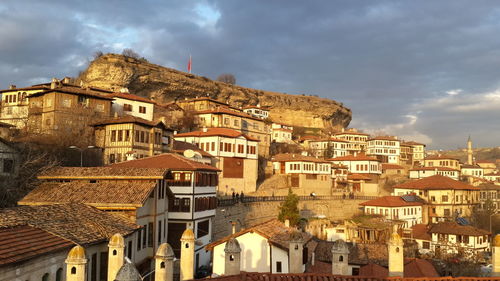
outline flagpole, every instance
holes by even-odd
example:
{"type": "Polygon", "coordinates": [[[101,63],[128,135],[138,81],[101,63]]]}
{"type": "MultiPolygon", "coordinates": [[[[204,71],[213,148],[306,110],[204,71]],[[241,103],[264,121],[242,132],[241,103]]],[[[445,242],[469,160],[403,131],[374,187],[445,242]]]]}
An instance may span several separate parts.
{"type": "Polygon", "coordinates": [[[192,57],[190,53],[190,55],[188,65],[188,71],[191,75],[192,65],[192,57]]]}

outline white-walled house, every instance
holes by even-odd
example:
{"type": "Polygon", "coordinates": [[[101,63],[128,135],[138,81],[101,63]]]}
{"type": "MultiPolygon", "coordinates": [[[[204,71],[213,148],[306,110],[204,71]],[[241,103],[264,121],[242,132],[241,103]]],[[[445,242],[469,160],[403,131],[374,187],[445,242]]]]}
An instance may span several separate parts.
{"type": "Polygon", "coordinates": [[[371,138],[367,142],[367,148],[366,155],[373,156],[380,160],[383,163],[399,164],[400,160],[400,140],[393,136],[380,136],[371,138]]]}
{"type": "Polygon", "coordinates": [[[429,231],[428,231],[432,238],[431,248],[434,252],[441,251],[445,253],[456,253],[461,250],[469,254],[481,252],[486,252],[490,251],[490,245],[491,233],[485,230],[467,225],[460,225],[455,222],[441,222],[436,224],[431,225],[429,231]]]}
{"type": "Polygon", "coordinates": [[[259,141],[238,131],[226,128],[204,128],[203,130],[178,134],[174,136],[175,140],[194,144],[200,148],[217,158],[216,167],[222,171],[219,175],[219,187],[218,192],[221,194],[230,194],[234,192],[238,193],[242,192],[247,193],[255,191],[257,187],[258,169],[259,141]]]}
{"type": "Polygon", "coordinates": [[[420,179],[431,176],[437,175],[446,176],[455,180],[459,180],[460,178],[460,172],[459,170],[447,167],[417,167],[419,168],[414,168],[410,170],[409,171],[409,178],[412,179],[420,179]]]}
{"type": "MultiPolygon", "coordinates": [[[[289,247],[292,233],[298,231],[294,228],[289,227],[275,219],[268,221],[242,230],[208,245],[206,249],[212,252],[213,273],[220,275],[225,275],[225,254],[224,249],[228,240],[234,238],[238,241],[241,251],[240,270],[247,272],[289,273],[290,266],[289,247]]],[[[303,246],[313,237],[304,232],[301,232],[303,246]]],[[[303,273],[307,261],[304,257],[303,253],[300,253],[300,258],[303,258],[302,263],[303,273]]]]}
{"type": "Polygon", "coordinates": [[[359,204],[363,207],[365,215],[380,215],[390,220],[397,220],[404,221],[403,227],[408,228],[418,224],[422,223],[423,206],[424,204],[423,200],[417,196],[413,195],[408,195],[404,196],[385,196],[359,204]]]}
{"type": "Polygon", "coordinates": [[[348,155],[349,154],[351,154],[365,152],[367,147],[367,143],[369,136],[369,134],[361,133],[354,129],[348,130],[346,130],[342,129],[342,132],[335,133],[334,136],[335,138],[347,141],[346,147],[348,155]]]}
{"type": "Polygon", "coordinates": [[[269,118],[269,109],[266,107],[262,107],[259,105],[255,105],[257,106],[247,106],[242,109],[243,111],[244,112],[258,118],[265,119],[269,118]]]}
{"type": "Polygon", "coordinates": [[[293,128],[292,126],[279,123],[273,123],[271,126],[271,140],[272,142],[281,143],[293,143],[292,138],[293,132],[293,128]]]}
{"type": "Polygon", "coordinates": [[[326,138],[324,139],[312,140],[308,142],[309,147],[308,148],[311,152],[312,156],[326,158],[331,158],[344,156],[348,155],[347,146],[349,142],[341,139],[333,138],[326,138]]]}
{"type": "Polygon", "coordinates": [[[141,118],[149,121],[153,121],[154,112],[154,108],[155,102],[151,100],[137,95],[131,94],[127,92],[112,93],[110,97],[113,97],[112,106],[112,115],[117,114],[118,116],[129,115],[141,118]]]}
{"type": "Polygon", "coordinates": [[[438,154],[439,155],[435,155],[427,156],[424,160],[424,167],[445,167],[458,170],[460,169],[460,164],[459,159],[450,156],[438,154]]]}
{"type": "Polygon", "coordinates": [[[359,154],[355,153],[354,155],[350,155],[328,159],[327,160],[335,164],[340,164],[348,167],[350,173],[357,174],[374,174],[381,175],[382,171],[381,161],[373,157],[368,156],[362,153],[359,154]]]}
{"type": "Polygon", "coordinates": [[[462,164],[460,168],[461,175],[464,176],[478,177],[481,178],[484,176],[484,169],[478,165],[476,164],[477,165],[462,164]]]}

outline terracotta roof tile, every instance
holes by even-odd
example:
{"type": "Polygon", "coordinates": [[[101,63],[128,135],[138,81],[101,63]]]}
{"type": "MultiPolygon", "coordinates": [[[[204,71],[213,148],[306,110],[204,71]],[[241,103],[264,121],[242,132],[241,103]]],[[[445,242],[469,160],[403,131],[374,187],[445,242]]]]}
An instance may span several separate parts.
{"type": "Polygon", "coordinates": [[[157,167],[133,167],[110,166],[106,167],[59,167],[48,170],[42,173],[37,177],[40,179],[56,179],[58,178],[75,179],[102,178],[131,179],[143,178],[141,179],[163,179],[166,173],[166,169],[157,167]]]}
{"type": "Polygon", "coordinates": [[[206,132],[202,130],[184,133],[180,133],[174,136],[174,138],[177,137],[201,137],[220,136],[232,138],[244,137],[248,140],[253,141],[261,141],[235,130],[227,128],[207,128],[206,132]]]}
{"type": "Polygon", "coordinates": [[[277,162],[285,162],[298,161],[305,162],[324,163],[329,163],[328,161],[310,156],[305,156],[300,154],[288,153],[280,153],[282,154],[277,154],[272,157],[270,161],[277,162]]]}
{"type": "Polygon", "coordinates": [[[381,166],[382,164],[382,168],[383,170],[392,169],[403,169],[405,168],[401,166],[396,164],[382,163],[381,166]]]}
{"type": "Polygon", "coordinates": [[[435,170],[440,171],[451,171],[458,172],[459,170],[447,167],[441,167],[438,166],[434,167],[420,167],[411,169],[410,171],[431,171],[435,170]]]}
{"type": "Polygon", "coordinates": [[[367,201],[359,204],[359,205],[364,206],[371,206],[390,207],[394,207],[413,206],[420,206],[424,204],[421,202],[408,202],[402,199],[401,196],[385,196],[379,198],[367,201]]]}
{"type": "Polygon", "coordinates": [[[458,160],[456,161],[460,160],[458,158],[446,155],[432,155],[425,157],[424,161],[425,160],[442,160],[440,159],[449,160],[458,160]]]}
{"type": "Polygon", "coordinates": [[[402,142],[401,145],[411,145],[409,146],[417,145],[421,145],[425,146],[425,144],[416,142],[414,141],[408,141],[406,142],[402,142]]]}
{"type": "Polygon", "coordinates": [[[93,126],[100,126],[112,124],[134,123],[151,127],[155,127],[160,126],[164,127],[163,123],[159,121],[151,121],[141,118],[130,115],[124,115],[126,116],[110,118],[101,120],[100,120],[91,124],[93,126]]]}
{"type": "Polygon", "coordinates": [[[69,204],[59,204],[35,206],[21,206],[10,208],[0,209],[0,227],[9,227],[27,225],[38,228],[80,245],[87,245],[97,243],[108,240],[114,233],[119,233],[125,236],[131,234],[139,227],[125,219],[115,216],[87,205],[75,203],[69,204]]]}
{"type": "Polygon", "coordinates": [[[114,181],[106,180],[93,183],[81,180],[82,181],[60,182],[43,182],[17,203],[21,205],[33,205],[76,202],[94,206],[108,206],[112,205],[120,206],[141,207],[156,186],[156,180],[137,180],[133,181],[127,180],[120,180],[114,181]]]}
{"type": "Polygon", "coordinates": [[[76,244],[41,229],[26,225],[22,226],[17,226],[0,228],[0,266],[20,262],[31,259],[37,256],[68,249],[76,244]]]}
{"type": "Polygon", "coordinates": [[[394,141],[399,141],[397,142],[401,141],[396,138],[398,137],[392,136],[375,136],[371,138],[367,141],[378,140],[383,140],[394,141]]]}
{"type": "Polygon", "coordinates": [[[404,277],[412,277],[416,278],[429,277],[440,277],[433,264],[429,261],[424,259],[413,258],[411,259],[405,259],[404,270],[404,277]]]}
{"type": "Polygon", "coordinates": [[[105,92],[98,90],[100,91],[90,88],[85,88],[74,86],[69,86],[65,85],[63,86],[57,87],[54,89],[50,89],[50,86],[48,89],[38,92],[31,94],[30,97],[45,95],[45,94],[55,92],[66,93],[70,94],[88,96],[100,99],[110,100],[114,99],[112,97],[105,92]]]}
{"type": "Polygon", "coordinates": [[[365,175],[361,174],[353,173],[355,174],[349,174],[347,177],[348,180],[370,180],[373,179],[365,175]]]}
{"type": "Polygon", "coordinates": [[[373,263],[371,263],[360,267],[359,272],[359,276],[373,277],[382,278],[388,277],[389,272],[387,268],[373,263]]]}
{"type": "Polygon", "coordinates": [[[335,135],[356,135],[365,136],[369,136],[369,134],[358,132],[352,132],[347,131],[343,132],[339,132],[334,134],[335,135]]]}
{"type": "Polygon", "coordinates": [[[412,237],[415,239],[431,241],[431,236],[428,231],[429,231],[429,225],[423,224],[417,224],[413,226],[412,227],[412,237]]]}
{"type": "Polygon", "coordinates": [[[455,234],[456,235],[464,235],[479,236],[492,234],[488,231],[471,226],[465,225],[460,225],[455,222],[441,222],[431,225],[429,232],[430,233],[455,234]]]}
{"type": "Polygon", "coordinates": [[[355,156],[356,155],[348,155],[334,158],[328,159],[326,160],[331,161],[375,161],[379,162],[381,161],[373,157],[367,156],[367,155],[363,153],[360,153],[355,156]]]}
{"type": "Polygon", "coordinates": [[[447,190],[451,189],[458,190],[479,190],[479,188],[460,181],[454,180],[446,176],[435,175],[433,176],[425,177],[425,178],[407,182],[400,184],[394,186],[394,188],[409,189],[434,190],[447,190]]]}
{"type": "Polygon", "coordinates": [[[216,168],[196,161],[191,160],[180,155],[173,153],[165,153],[149,157],[112,164],[112,165],[107,167],[116,168],[121,168],[136,169],[140,168],[149,169],[157,169],[165,171],[165,169],[176,170],[181,170],[193,171],[197,170],[214,171],[221,171],[216,168]]]}
{"type": "Polygon", "coordinates": [[[340,142],[347,143],[350,141],[345,140],[332,137],[328,138],[322,138],[314,140],[311,140],[311,142],[340,142]]]}

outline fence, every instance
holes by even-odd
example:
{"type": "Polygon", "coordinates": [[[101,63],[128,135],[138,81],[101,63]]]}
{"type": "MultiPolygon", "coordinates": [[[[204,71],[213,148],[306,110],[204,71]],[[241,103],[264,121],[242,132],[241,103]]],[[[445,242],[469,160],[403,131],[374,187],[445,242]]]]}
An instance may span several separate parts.
{"type": "MultiPolygon", "coordinates": [[[[226,199],[218,198],[217,203],[217,207],[227,206],[231,206],[236,204],[239,202],[243,203],[262,202],[266,202],[285,201],[287,196],[244,196],[242,197],[238,197],[226,199]]],[[[300,201],[325,200],[370,200],[378,198],[377,196],[371,196],[349,195],[333,195],[331,196],[298,196],[300,201]]]]}

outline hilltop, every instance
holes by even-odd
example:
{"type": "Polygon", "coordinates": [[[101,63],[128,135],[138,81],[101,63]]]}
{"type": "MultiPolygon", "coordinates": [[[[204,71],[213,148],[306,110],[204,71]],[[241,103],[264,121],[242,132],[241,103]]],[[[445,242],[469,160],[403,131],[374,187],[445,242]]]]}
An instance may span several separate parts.
{"type": "Polygon", "coordinates": [[[107,54],[97,58],[90,63],[89,67],[80,74],[79,79],[85,85],[90,85],[103,88],[116,90],[125,87],[132,93],[146,97],[160,103],[166,103],[181,99],[208,96],[214,99],[228,103],[233,106],[240,107],[258,104],[269,107],[272,118],[276,121],[299,127],[330,129],[337,130],[348,126],[352,117],[351,110],[340,103],[329,99],[303,95],[294,95],[248,88],[216,81],[204,77],[191,74],[147,62],[147,61],[115,54],[107,54]]]}

